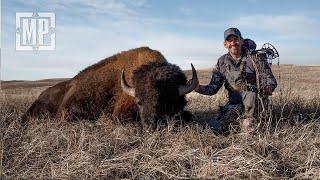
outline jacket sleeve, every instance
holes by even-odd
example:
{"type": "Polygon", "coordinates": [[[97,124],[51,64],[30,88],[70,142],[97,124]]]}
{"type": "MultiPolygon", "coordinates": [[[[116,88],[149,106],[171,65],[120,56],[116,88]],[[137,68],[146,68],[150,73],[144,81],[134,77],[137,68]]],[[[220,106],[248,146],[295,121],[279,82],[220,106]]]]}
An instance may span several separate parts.
{"type": "Polygon", "coordinates": [[[220,71],[219,70],[219,64],[217,64],[216,68],[213,69],[211,79],[208,85],[199,85],[199,86],[195,91],[201,94],[206,95],[212,95],[216,94],[221,87],[224,81],[224,79],[220,71]]]}

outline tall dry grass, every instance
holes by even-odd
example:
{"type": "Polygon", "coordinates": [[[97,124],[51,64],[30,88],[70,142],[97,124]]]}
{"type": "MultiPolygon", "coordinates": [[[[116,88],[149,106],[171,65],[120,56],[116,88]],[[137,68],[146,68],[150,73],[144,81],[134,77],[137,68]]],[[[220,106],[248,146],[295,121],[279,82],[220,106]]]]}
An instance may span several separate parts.
{"type": "Polygon", "coordinates": [[[172,123],[150,134],[140,135],[136,127],[131,124],[123,124],[107,115],[103,115],[94,123],[85,121],[73,122],[67,122],[56,119],[35,119],[26,127],[21,127],[17,122],[28,107],[44,88],[20,89],[5,89],[0,99],[0,126],[1,130],[0,167],[1,178],[40,178],[69,179],[73,178],[142,179],[166,179],[170,178],[179,179],[199,178],[210,179],[267,179],[271,178],[320,179],[320,115],[319,110],[320,98],[319,91],[313,89],[318,84],[313,84],[303,92],[299,92],[295,86],[289,87],[289,80],[281,84],[282,93],[278,90],[272,98],[274,106],[273,107],[272,120],[264,122],[266,128],[252,135],[233,133],[227,136],[213,134],[210,129],[205,126],[205,122],[216,112],[219,105],[223,105],[226,101],[226,94],[222,91],[211,97],[192,93],[187,96],[189,103],[187,109],[193,113],[195,122],[184,126],[172,123]]]}

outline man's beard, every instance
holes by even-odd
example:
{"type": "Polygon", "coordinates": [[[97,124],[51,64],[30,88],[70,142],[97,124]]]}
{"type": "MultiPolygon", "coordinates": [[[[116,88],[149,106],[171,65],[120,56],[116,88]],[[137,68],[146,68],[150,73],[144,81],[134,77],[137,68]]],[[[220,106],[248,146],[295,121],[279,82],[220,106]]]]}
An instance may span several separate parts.
{"type": "Polygon", "coordinates": [[[240,53],[240,49],[239,45],[235,45],[230,47],[230,51],[233,53],[240,53]]]}

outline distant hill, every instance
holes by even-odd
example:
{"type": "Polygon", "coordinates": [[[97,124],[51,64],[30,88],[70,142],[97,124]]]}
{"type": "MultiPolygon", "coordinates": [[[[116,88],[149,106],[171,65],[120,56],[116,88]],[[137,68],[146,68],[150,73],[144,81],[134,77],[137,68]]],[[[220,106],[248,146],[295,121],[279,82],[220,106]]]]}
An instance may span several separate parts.
{"type": "Polygon", "coordinates": [[[69,78],[55,78],[51,79],[45,79],[33,81],[17,80],[5,81],[1,81],[1,88],[4,89],[22,88],[30,88],[39,87],[52,86],[60,82],[65,81],[71,79],[69,78]]]}
{"type": "MultiPolygon", "coordinates": [[[[279,79],[279,75],[280,75],[280,81],[285,82],[292,81],[291,85],[294,85],[301,88],[304,88],[310,85],[314,85],[314,89],[320,89],[320,66],[315,65],[313,66],[310,65],[306,66],[302,65],[282,64],[278,69],[278,65],[273,65],[272,69],[276,78],[279,79]],[[279,69],[281,73],[279,73],[279,69]]],[[[52,86],[60,82],[65,81],[71,78],[54,78],[52,79],[45,79],[33,81],[16,80],[6,81],[1,81],[1,89],[23,88],[46,87],[52,86]]],[[[197,69],[197,73],[201,84],[208,84],[211,78],[211,74],[212,68],[207,68],[205,69],[197,69]]],[[[186,70],[184,71],[188,78],[191,78],[191,70],[186,70]]]]}

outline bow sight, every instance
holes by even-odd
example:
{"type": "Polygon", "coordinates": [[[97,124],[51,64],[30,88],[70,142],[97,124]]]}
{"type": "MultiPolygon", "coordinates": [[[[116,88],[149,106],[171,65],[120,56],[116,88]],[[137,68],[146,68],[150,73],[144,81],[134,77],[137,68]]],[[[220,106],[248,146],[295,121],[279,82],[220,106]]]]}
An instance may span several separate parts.
{"type": "Polygon", "coordinates": [[[278,62],[277,62],[279,66],[279,54],[275,47],[271,44],[270,43],[266,43],[264,44],[263,44],[262,48],[258,50],[256,50],[257,53],[261,53],[265,54],[268,61],[269,65],[272,65],[272,61],[275,59],[277,59],[278,62]]]}
{"type": "Polygon", "coordinates": [[[265,55],[267,59],[269,64],[272,65],[272,61],[277,58],[278,58],[278,65],[279,63],[279,54],[275,47],[272,44],[268,43],[263,44],[261,49],[256,50],[256,44],[253,40],[249,39],[244,39],[244,42],[243,47],[246,52],[251,55],[260,55],[264,54],[265,55]]]}

